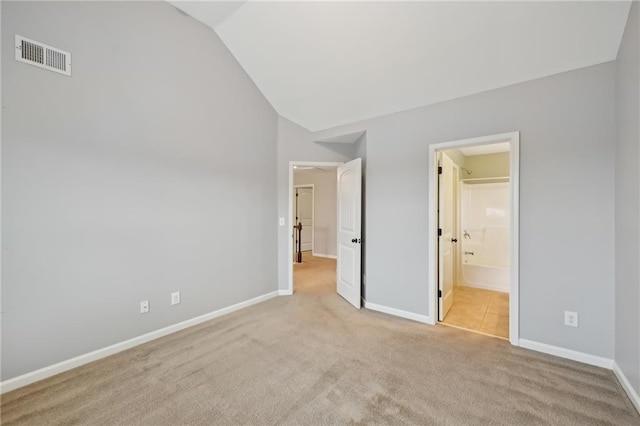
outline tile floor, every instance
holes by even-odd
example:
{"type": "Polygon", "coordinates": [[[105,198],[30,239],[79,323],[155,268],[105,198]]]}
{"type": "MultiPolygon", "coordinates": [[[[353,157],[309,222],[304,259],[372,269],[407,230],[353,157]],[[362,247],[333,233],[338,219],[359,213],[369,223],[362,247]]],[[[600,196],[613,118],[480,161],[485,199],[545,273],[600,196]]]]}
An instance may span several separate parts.
{"type": "Polygon", "coordinates": [[[495,291],[474,288],[462,286],[456,286],[454,289],[454,302],[452,307],[442,323],[507,339],[509,338],[509,294],[495,291]]]}

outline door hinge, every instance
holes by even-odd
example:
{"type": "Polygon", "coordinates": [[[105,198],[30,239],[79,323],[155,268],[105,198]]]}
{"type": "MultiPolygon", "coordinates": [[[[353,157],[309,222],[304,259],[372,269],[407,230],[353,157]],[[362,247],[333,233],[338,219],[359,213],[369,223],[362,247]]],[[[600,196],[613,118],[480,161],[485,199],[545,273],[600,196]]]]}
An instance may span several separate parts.
{"type": "Polygon", "coordinates": [[[441,298],[442,296],[442,291],[440,290],[438,290],[438,297],[441,298]]]}
{"type": "Polygon", "coordinates": [[[443,169],[442,166],[438,166],[438,173],[439,175],[443,173],[443,169]]]}
{"type": "Polygon", "coordinates": [[[440,228],[438,228],[438,236],[442,236],[442,229],[440,228]]]}

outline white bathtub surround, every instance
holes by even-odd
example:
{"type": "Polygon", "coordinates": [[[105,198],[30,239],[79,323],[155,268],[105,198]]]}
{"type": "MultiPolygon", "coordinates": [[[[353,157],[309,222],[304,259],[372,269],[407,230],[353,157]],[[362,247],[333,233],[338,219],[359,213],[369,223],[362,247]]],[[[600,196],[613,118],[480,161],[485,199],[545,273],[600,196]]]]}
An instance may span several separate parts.
{"type": "Polygon", "coordinates": [[[510,269],[489,266],[469,264],[462,264],[462,270],[463,286],[490,290],[508,293],[510,285],[509,280],[510,269]]]}
{"type": "Polygon", "coordinates": [[[509,182],[499,182],[497,183],[463,183],[461,201],[461,222],[462,232],[461,257],[462,285],[505,292],[509,292],[510,285],[509,278],[510,274],[509,265],[510,238],[509,233],[510,226],[509,217],[509,182]]]}

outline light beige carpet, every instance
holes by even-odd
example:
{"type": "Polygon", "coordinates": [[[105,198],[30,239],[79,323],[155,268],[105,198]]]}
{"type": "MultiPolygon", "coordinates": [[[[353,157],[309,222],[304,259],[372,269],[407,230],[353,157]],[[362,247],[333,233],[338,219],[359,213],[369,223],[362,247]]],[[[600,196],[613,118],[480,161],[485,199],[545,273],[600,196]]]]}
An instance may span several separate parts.
{"type": "Polygon", "coordinates": [[[462,425],[470,424],[639,425],[640,418],[610,371],[513,347],[505,341],[444,326],[428,326],[353,307],[335,294],[335,262],[327,259],[315,259],[296,266],[296,295],[280,297],[166,337],[3,395],[1,408],[2,424],[47,424],[156,425],[209,424],[239,425],[370,424],[415,424],[462,425]]]}

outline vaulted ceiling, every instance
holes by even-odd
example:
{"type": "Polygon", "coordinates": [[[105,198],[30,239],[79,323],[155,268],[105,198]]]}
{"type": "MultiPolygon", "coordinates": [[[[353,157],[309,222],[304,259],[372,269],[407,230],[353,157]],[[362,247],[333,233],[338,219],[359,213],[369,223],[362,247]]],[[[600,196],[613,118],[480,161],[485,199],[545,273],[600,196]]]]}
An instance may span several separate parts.
{"type": "Polygon", "coordinates": [[[239,2],[192,2],[174,1],[173,4],[195,18],[212,27],[280,115],[314,131],[377,116],[435,103],[579,68],[615,60],[630,8],[630,2],[553,2],[482,2],[380,2],[376,1],[340,2],[275,2],[261,1],[239,2]]]}

